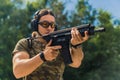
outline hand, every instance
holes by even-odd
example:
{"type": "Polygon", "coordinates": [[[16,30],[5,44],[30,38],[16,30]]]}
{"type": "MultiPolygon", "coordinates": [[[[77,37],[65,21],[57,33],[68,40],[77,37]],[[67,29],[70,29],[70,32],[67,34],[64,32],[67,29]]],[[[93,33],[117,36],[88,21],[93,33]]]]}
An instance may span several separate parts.
{"type": "Polygon", "coordinates": [[[72,28],[71,33],[72,38],[71,39],[71,44],[74,45],[80,44],[86,41],[87,39],[88,41],[89,35],[88,37],[88,32],[86,31],[84,32],[85,36],[83,38],[80,33],[77,29],[78,28],[72,28]]]}
{"type": "Polygon", "coordinates": [[[52,60],[57,58],[55,57],[57,57],[59,52],[57,51],[62,48],[62,47],[58,45],[59,46],[50,46],[52,42],[52,40],[50,40],[48,44],[46,46],[45,50],[43,52],[46,60],[48,61],[52,61],[52,60]]]}

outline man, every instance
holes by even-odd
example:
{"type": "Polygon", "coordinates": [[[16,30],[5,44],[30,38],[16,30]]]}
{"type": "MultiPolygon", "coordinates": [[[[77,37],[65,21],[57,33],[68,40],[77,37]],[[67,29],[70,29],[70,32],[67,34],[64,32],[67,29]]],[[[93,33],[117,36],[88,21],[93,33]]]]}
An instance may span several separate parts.
{"type": "MultiPolygon", "coordinates": [[[[62,77],[64,71],[65,65],[63,59],[60,55],[60,51],[59,50],[63,47],[60,45],[51,46],[52,40],[50,40],[47,44],[46,41],[43,39],[36,39],[32,40],[30,44],[32,45],[30,49],[29,46],[29,41],[25,38],[23,39],[22,39],[17,43],[13,52],[13,72],[16,78],[22,78],[25,80],[63,80],[62,77]]],[[[32,33],[32,37],[39,37],[42,35],[51,33],[55,31],[57,27],[56,25],[55,18],[54,14],[48,9],[43,9],[39,11],[35,14],[35,17],[31,23],[33,28],[35,32],[32,33]]],[[[84,56],[81,46],[78,45],[76,48],[71,46],[70,49],[72,60],[73,61],[69,66],[77,68],[80,66],[84,56]]],[[[71,39],[70,44],[75,45],[80,44],[86,41],[88,38],[87,32],[85,32],[85,37],[82,37],[76,28],[72,28],[71,33],[72,38],[71,39]]]]}

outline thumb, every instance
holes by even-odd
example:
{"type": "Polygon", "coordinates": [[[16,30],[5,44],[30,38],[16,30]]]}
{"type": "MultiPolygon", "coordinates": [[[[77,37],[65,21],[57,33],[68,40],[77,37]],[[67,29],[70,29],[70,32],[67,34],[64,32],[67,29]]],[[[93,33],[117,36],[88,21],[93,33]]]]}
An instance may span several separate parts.
{"type": "Polygon", "coordinates": [[[52,40],[50,40],[46,46],[50,46],[52,44],[52,40]]]}

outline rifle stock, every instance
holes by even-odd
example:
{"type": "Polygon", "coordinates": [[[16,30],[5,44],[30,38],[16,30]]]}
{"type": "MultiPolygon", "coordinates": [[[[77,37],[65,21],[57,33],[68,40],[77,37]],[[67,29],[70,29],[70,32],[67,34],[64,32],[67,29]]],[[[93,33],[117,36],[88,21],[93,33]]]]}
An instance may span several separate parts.
{"type": "MultiPolygon", "coordinates": [[[[73,28],[68,28],[66,29],[55,31],[52,33],[45,35],[42,36],[44,40],[45,39],[48,43],[52,38],[52,46],[57,45],[61,45],[62,47],[61,51],[60,49],[61,55],[62,56],[65,63],[65,64],[69,64],[73,62],[72,61],[69,49],[69,45],[71,37],[71,29],[73,28]]],[[[76,26],[81,35],[84,37],[84,32],[87,31],[88,31],[88,35],[94,35],[96,31],[97,32],[104,32],[105,30],[105,28],[101,27],[103,28],[99,28],[95,30],[95,26],[93,26],[89,24],[82,24],[84,25],[76,26]]]]}

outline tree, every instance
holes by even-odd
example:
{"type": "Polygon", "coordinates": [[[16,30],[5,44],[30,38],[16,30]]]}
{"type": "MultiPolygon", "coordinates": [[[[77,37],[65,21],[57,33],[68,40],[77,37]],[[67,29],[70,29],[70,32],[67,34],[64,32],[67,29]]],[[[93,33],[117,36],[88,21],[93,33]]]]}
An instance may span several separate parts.
{"type": "Polygon", "coordinates": [[[108,12],[101,10],[98,11],[92,8],[91,4],[90,6],[87,0],[78,0],[78,4],[76,4],[75,9],[76,10],[70,11],[66,11],[66,4],[72,0],[67,0],[64,2],[57,0],[36,0],[32,2],[27,2],[27,4],[25,4],[24,0],[6,0],[2,1],[0,0],[0,1],[4,3],[0,3],[0,31],[0,38],[1,36],[0,45],[0,79],[3,80],[15,80],[15,79],[12,72],[12,56],[11,54],[14,47],[18,40],[24,37],[28,37],[32,31],[30,24],[32,23],[30,23],[33,18],[33,16],[34,12],[40,9],[45,8],[49,8],[53,10],[56,15],[56,17],[58,25],[58,29],[61,29],[76,26],[82,24],[90,23],[96,26],[96,28],[100,27],[104,27],[106,28],[106,32],[102,33],[95,34],[95,35],[90,37],[90,38],[87,42],[83,43],[83,50],[85,54],[85,57],[83,61],[81,66],[77,69],[72,68],[67,66],[64,75],[64,79],[67,80],[95,80],[93,79],[100,80],[118,80],[120,77],[119,72],[120,74],[120,66],[119,62],[120,58],[119,54],[120,50],[119,51],[120,45],[119,46],[120,42],[119,39],[120,31],[119,20],[115,20],[113,25],[113,21],[112,23],[111,20],[111,16],[108,12]],[[115,23],[116,26],[114,26],[115,23]]]}
{"type": "Polygon", "coordinates": [[[10,26],[9,28],[8,22],[10,18],[10,16],[14,7],[13,8],[13,4],[8,0],[3,0],[5,1],[0,0],[1,4],[0,2],[0,21],[1,19],[0,24],[0,31],[1,29],[0,34],[1,39],[0,42],[0,57],[1,55],[0,60],[0,79],[3,80],[7,80],[9,76],[10,78],[12,76],[11,69],[11,64],[10,60],[11,60],[10,56],[11,56],[10,52],[11,46],[10,45],[11,43],[9,41],[10,37],[9,32],[10,34],[9,30],[10,32],[10,26]]]}

